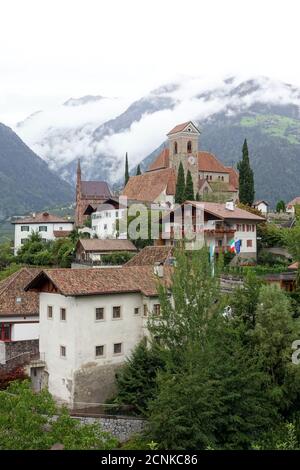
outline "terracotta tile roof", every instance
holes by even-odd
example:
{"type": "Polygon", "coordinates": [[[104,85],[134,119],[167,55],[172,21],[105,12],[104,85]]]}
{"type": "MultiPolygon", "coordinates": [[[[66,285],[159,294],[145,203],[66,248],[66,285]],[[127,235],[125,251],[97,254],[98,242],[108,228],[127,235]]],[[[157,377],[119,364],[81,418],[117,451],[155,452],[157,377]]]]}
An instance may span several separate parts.
{"type": "Polygon", "coordinates": [[[168,168],[154,171],[147,172],[142,175],[131,177],[128,182],[122,193],[122,195],[135,200],[149,202],[155,201],[162,192],[166,190],[168,194],[174,195],[176,188],[176,177],[175,170],[168,168]]]}
{"type": "MultiPolygon", "coordinates": [[[[140,292],[147,296],[156,296],[158,279],[152,266],[139,266],[125,267],[118,268],[84,269],[58,269],[44,270],[38,275],[26,286],[26,290],[30,290],[35,289],[42,292],[44,284],[50,281],[61,294],[67,296],[81,296],[140,292]]],[[[163,281],[169,285],[171,281],[172,267],[164,267],[164,276],[163,281]]]]}
{"type": "Polygon", "coordinates": [[[292,263],[292,264],[288,266],[288,269],[293,270],[297,270],[299,266],[299,263],[297,262],[296,262],[292,263]]]}
{"type": "Polygon", "coordinates": [[[194,123],[191,121],[187,121],[187,122],[177,125],[170,131],[169,131],[167,135],[171,135],[176,133],[181,132],[190,124],[198,130],[194,123]]]}
{"type": "Polygon", "coordinates": [[[103,181],[81,181],[81,192],[84,197],[88,197],[92,198],[94,197],[106,199],[111,197],[112,195],[109,187],[107,183],[103,181]]]}
{"type": "Polygon", "coordinates": [[[173,248],[168,246],[148,246],[143,249],[124,265],[125,267],[132,266],[154,265],[156,263],[165,263],[168,258],[172,257],[173,248]]]}
{"type": "Polygon", "coordinates": [[[228,183],[221,181],[210,181],[209,183],[211,187],[214,192],[236,192],[237,190],[236,188],[229,183],[228,183]]]}
{"type": "Polygon", "coordinates": [[[59,230],[55,231],[54,229],[53,233],[56,238],[65,238],[69,236],[71,232],[72,231],[64,230],[59,230]]]}
{"type": "Polygon", "coordinates": [[[294,206],[295,205],[296,205],[300,204],[300,197],[297,197],[295,198],[287,204],[287,207],[290,208],[294,206]]]}
{"type": "Polygon", "coordinates": [[[100,252],[125,251],[137,251],[136,247],[130,240],[124,239],[93,239],[82,239],[78,240],[76,249],[81,245],[84,251],[100,252]]]}
{"type": "Polygon", "coordinates": [[[218,160],[216,156],[209,152],[203,151],[199,151],[198,154],[198,167],[199,171],[204,171],[222,173],[229,173],[228,169],[218,160]]]}
{"type": "Polygon", "coordinates": [[[152,163],[149,167],[147,171],[151,171],[164,168],[168,168],[169,166],[169,148],[164,148],[160,154],[158,156],[152,163]]]}
{"type": "Polygon", "coordinates": [[[42,270],[35,268],[26,268],[21,269],[4,280],[0,284],[0,316],[18,316],[39,315],[39,297],[37,292],[25,292],[24,287],[42,270]]]}
{"type": "Polygon", "coordinates": [[[12,224],[25,224],[44,223],[73,223],[73,221],[60,217],[56,215],[50,214],[48,212],[45,212],[41,213],[37,213],[37,214],[22,218],[12,221],[12,224]]]}
{"type": "Polygon", "coordinates": [[[205,211],[211,214],[226,220],[227,219],[235,219],[248,220],[260,222],[266,221],[264,217],[257,216],[257,215],[242,209],[236,207],[232,210],[226,209],[226,205],[222,203],[205,202],[189,201],[185,201],[188,203],[195,206],[199,205],[200,208],[204,208],[205,211]]]}
{"type": "Polygon", "coordinates": [[[226,169],[229,174],[229,182],[234,188],[238,189],[239,187],[239,175],[238,171],[234,168],[232,167],[228,167],[227,165],[226,169]]]}

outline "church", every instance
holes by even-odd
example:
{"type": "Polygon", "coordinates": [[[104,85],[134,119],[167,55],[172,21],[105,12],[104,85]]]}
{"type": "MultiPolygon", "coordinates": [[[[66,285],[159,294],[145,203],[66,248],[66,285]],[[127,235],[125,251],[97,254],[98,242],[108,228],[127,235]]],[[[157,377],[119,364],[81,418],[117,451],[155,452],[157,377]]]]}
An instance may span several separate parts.
{"type": "Polygon", "coordinates": [[[77,169],[76,199],[75,221],[75,225],[78,227],[82,226],[86,220],[92,213],[96,211],[97,207],[106,200],[112,197],[111,191],[107,183],[103,181],[83,181],[81,178],[81,167],[79,159],[77,169]]]}
{"type": "Polygon", "coordinates": [[[168,147],[163,149],[144,174],[130,178],[122,194],[130,199],[145,202],[153,202],[165,205],[170,205],[174,203],[174,198],[176,190],[176,182],[179,165],[182,163],[186,177],[188,169],[192,175],[195,197],[198,192],[200,199],[207,200],[213,200],[216,202],[224,202],[227,200],[237,201],[238,197],[239,180],[238,173],[234,168],[225,166],[212,153],[204,151],[199,151],[199,143],[200,131],[192,121],[175,126],[167,135],[168,139],[168,147]]]}

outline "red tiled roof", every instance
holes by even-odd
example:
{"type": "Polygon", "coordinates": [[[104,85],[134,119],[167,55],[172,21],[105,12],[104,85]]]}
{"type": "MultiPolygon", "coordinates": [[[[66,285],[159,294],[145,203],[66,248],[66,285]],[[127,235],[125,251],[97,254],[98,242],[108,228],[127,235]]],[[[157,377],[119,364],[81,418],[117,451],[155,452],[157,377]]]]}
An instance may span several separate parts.
{"type": "Polygon", "coordinates": [[[85,251],[94,252],[101,252],[124,251],[137,251],[136,247],[130,240],[124,239],[94,239],[82,239],[78,240],[77,245],[77,249],[80,244],[85,251]]]}
{"type": "Polygon", "coordinates": [[[209,152],[205,151],[199,151],[198,154],[198,167],[199,171],[215,172],[220,173],[229,173],[228,169],[218,160],[216,156],[209,152]]]}
{"type": "Polygon", "coordinates": [[[33,215],[18,219],[12,221],[12,224],[26,224],[45,223],[73,223],[73,221],[60,217],[56,215],[50,214],[48,212],[44,212],[42,213],[38,213],[33,216],[33,215]]]}
{"type": "Polygon", "coordinates": [[[133,200],[149,202],[155,201],[164,190],[169,194],[174,195],[176,188],[176,179],[175,170],[169,168],[158,170],[144,173],[143,175],[135,176],[131,177],[128,182],[122,193],[123,196],[133,200]]]}
{"type": "Polygon", "coordinates": [[[223,219],[235,219],[248,220],[260,222],[266,221],[264,217],[257,216],[257,215],[243,209],[241,209],[235,206],[233,210],[226,209],[226,204],[222,203],[204,202],[190,201],[186,201],[186,203],[197,206],[197,205],[202,208],[207,212],[223,219]]]}
{"type": "Polygon", "coordinates": [[[238,189],[239,187],[239,175],[238,171],[234,168],[232,167],[228,167],[227,165],[226,169],[229,174],[229,182],[234,188],[238,189]]]}
{"type": "Polygon", "coordinates": [[[297,197],[295,198],[287,204],[287,207],[290,208],[294,206],[295,205],[296,205],[300,204],[300,197],[297,197]]]}
{"type": "Polygon", "coordinates": [[[143,249],[124,265],[125,267],[132,266],[154,265],[156,263],[165,263],[168,258],[172,256],[173,248],[169,246],[148,246],[143,249]]]}
{"type": "Polygon", "coordinates": [[[169,166],[169,148],[164,148],[160,154],[158,156],[152,163],[149,167],[147,171],[151,171],[164,168],[168,168],[169,166]]]}
{"type": "Polygon", "coordinates": [[[299,266],[299,263],[297,262],[296,262],[292,263],[292,264],[288,266],[288,269],[293,270],[297,270],[299,266]]]}
{"type": "MultiPolygon", "coordinates": [[[[84,269],[58,269],[44,270],[37,276],[26,286],[26,290],[34,290],[42,291],[44,284],[50,281],[62,295],[69,296],[81,296],[140,292],[147,296],[156,296],[158,279],[152,266],[139,266],[125,267],[118,268],[84,269]]],[[[171,267],[164,267],[164,275],[163,282],[170,284],[172,269],[171,267]]]]}
{"type": "Polygon", "coordinates": [[[112,195],[109,187],[107,183],[103,181],[81,181],[81,192],[83,196],[84,197],[88,197],[93,198],[93,197],[105,199],[110,198],[112,195]]]}
{"type": "Polygon", "coordinates": [[[25,292],[24,288],[41,270],[37,268],[26,268],[21,269],[4,280],[0,284],[0,316],[18,316],[39,315],[39,295],[35,292],[25,292]]]}

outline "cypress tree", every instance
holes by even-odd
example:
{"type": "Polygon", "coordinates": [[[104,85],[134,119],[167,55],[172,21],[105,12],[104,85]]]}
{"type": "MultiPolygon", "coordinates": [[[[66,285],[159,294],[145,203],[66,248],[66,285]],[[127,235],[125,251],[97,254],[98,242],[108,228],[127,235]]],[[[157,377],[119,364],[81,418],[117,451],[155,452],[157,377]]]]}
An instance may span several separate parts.
{"type": "Polygon", "coordinates": [[[183,167],[182,162],[180,162],[177,177],[176,188],[175,199],[175,203],[181,204],[184,202],[185,194],[185,180],[184,171],[183,167]]]}
{"type": "Polygon", "coordinates": [[[128,159],[128,155],[126,151],[125,162],[125,179],[124,183],[125,183],[124,185],[125,187],[129,179],[129,174],[128,159]]]}
{"type": "Polygon", "coordinates": [[[200,201],[200,196],[198,192],[196,194],[196,198],[195,199],[196,201],[200,201]]]}
{"type": "Polygon", "coordinates": [[[194,199],[194,191],[193,182],[190,170],[187,171],[185,190],[185,200],[189,200],[193,201],[194,199]]]}
{"type": "Polygon", "coordinates": [[[136,174],[136,176],[141,175],[140,163],[139,165],[138,163],[136,174]]]}
{"type": "Polygon", "coordinates": [[[247,140],[245,139],[242,152],[243,153],[242,160],[238,162],[239,178],[239,198],[241,203],[246,204],[250,206],[253,204],[255,191],[254,188],[254,180],[253,171],[250,166],[249,155],[248,149],[247,140]]]}

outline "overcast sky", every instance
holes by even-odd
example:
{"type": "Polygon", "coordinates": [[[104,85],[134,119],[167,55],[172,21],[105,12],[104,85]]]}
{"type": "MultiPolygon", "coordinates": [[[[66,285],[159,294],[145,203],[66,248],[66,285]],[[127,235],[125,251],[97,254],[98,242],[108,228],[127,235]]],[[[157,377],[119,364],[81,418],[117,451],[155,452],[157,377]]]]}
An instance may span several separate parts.
{"type": "Polygon", "coordinates": [[[180,75],[201,75],[216,77],[230,74],[263,75],[300,85],[299,56],[300,22],[300,3],[296,0],[147,0],[0,0],[1,25],[0,30],[0,122],[10,125],[39,109],[46,109],[71,97],[78,97],[88,94],[139,97],[155,87],[180,75]]]}

